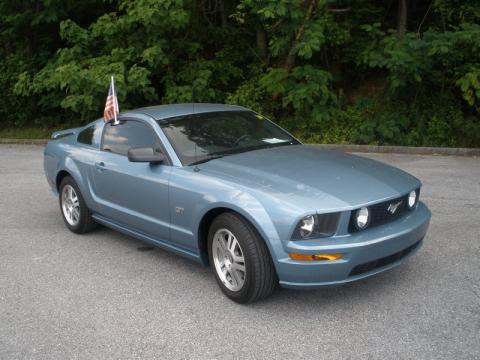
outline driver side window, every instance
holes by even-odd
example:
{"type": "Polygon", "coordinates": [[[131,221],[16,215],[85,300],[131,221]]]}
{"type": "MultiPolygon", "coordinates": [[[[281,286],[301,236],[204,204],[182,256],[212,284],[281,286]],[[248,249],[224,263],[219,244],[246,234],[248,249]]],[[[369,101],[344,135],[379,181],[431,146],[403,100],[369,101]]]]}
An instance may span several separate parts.
{"type": "Polygon", "coordinates": [[[106,124],[103,136],[102,146],[102,150],[122,155],[127,156],[129,147],[152,147],[157,151],[161,151],[158,140],[152,129],[147,125],[139,121],[128,120],[126,121],[121,121],[119,125],[113,125],[110,123],[106,124]]]}

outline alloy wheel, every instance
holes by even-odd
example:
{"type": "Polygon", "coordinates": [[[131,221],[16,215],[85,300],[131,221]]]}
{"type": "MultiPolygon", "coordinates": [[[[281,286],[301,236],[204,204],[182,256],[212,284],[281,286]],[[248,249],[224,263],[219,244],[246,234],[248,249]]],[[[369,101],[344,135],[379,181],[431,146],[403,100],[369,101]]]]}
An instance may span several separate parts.
{"type": "Polygon", "coordinates": [[[80,205],[79,200],[74,188],[68,184],[63,187],[61,200],[62,210],[64,216],[69,225],[75,226],[79,223],[80,217],[80,205]]]}
{"type": "Polygon", "coordinates": [[[241,290],[245,282],[246,271],[244,255],[240,245],[234,234],[229,230],[225,228],[221,228],[215,232],[212,244],[212,255],[216,272],[223,284],[231,291],[237,292],[241,290]]]}

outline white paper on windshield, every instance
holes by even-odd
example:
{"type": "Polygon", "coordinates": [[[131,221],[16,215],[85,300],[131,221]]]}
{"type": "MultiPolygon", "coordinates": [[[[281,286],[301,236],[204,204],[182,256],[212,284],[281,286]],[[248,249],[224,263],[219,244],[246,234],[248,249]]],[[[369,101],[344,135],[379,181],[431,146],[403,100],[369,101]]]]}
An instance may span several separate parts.
{"type": "Polygon", "coordinates": [[[271,144],[273,144],[285,142],[287,141],[283,139],[273,138],[266,138],[261,141],[271,144]]]}

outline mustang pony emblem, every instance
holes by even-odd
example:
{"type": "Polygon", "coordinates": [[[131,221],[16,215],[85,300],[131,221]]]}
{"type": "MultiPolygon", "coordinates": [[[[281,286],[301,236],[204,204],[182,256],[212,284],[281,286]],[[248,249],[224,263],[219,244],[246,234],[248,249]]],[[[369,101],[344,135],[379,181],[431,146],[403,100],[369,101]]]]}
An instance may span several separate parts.
{"type": "Polygon", "coordinates": [[[396,203],[391,203],[388,207],[387,209],[389,213],[390,212],[393,215],[401,204],[403,202],[401,201],[400,201],[396,203]]]}

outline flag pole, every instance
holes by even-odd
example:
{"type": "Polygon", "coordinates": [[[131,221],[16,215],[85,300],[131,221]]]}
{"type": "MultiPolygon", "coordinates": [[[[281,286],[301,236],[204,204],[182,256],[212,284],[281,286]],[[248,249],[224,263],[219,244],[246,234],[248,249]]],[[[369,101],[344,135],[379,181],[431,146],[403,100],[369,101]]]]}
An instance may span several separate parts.
{"type": "Polygon", "coordinates": [[[115,89],[114,81],[114,77],[112,76],[111,75],[111,80],[112,92],[115,100],[114,103],[114,125],[118,125],[119,123],[117,117],[117,110],[118,112],[117,105],[117,99],[115,89]]]}

